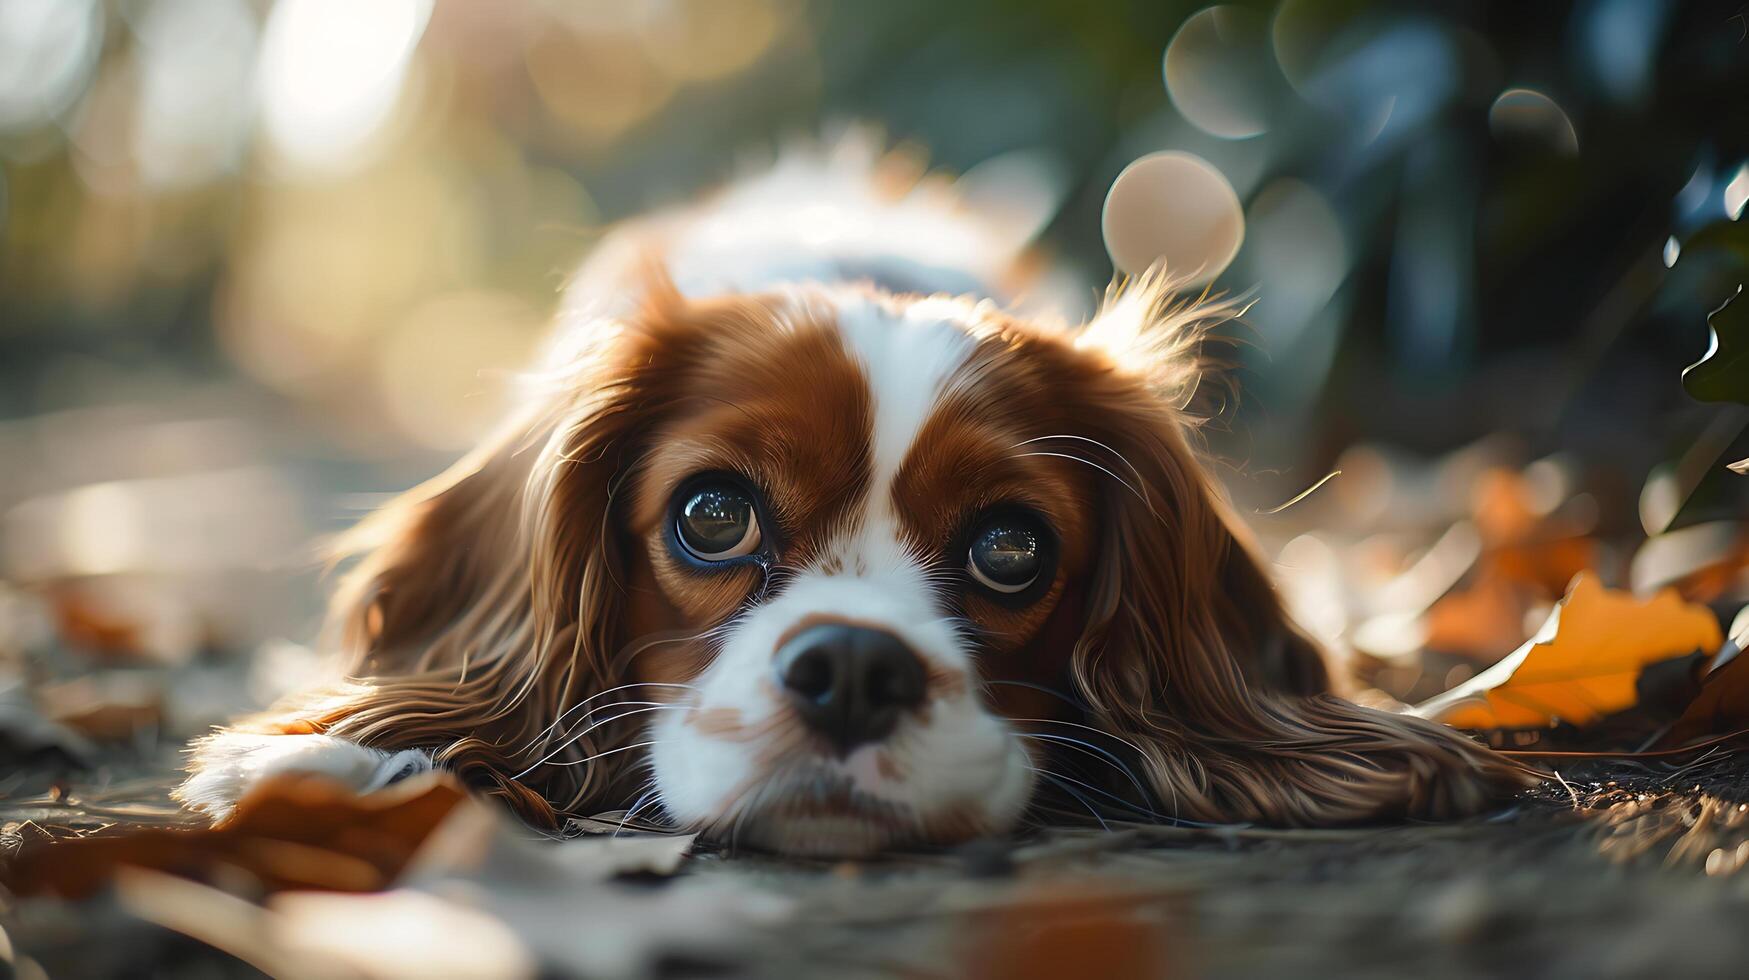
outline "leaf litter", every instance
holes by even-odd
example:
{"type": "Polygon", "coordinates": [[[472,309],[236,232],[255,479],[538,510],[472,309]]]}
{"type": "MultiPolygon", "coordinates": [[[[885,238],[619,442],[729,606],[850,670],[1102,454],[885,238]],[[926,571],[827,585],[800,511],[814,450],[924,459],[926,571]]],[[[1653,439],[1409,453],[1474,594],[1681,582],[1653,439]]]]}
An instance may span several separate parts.
{"type": "MultiPolygon", "coordinates": [[[[22,955],[55,975],[118,972],[116,956],[165,963],[241,963],[280,976],[657,976],[693,971],[790,975],[1064,975],[1073,963],[1110,973],[1245,975],[1340,962],[1346,975],[1373,975],[1341,949],[1369,949],[1365,962],[1428,961],[1433,950],[1487,949],[1560,965],[1565,975],[1610,974],[1640,946],[1660,951],[1660,965],[1711,974],[1742,957],[1732,924],[1749,912],[1749,777],[1739,731],[1749,726],[1749,676],[1740,657],[1744,621],[1719,629],[1749,598],[1749,536],[1739,515],[1685,525],[1636,542],[1604,527],[1578,470],[1561,458],[1525,461],[1493,442],[1430,463],[1389,455],[1339,461],[1343,476],[1259,525],[1296,609],[1375,705],[1448,705],[1447,719],[1549,771],[1554,778],[1492,818],[1437,826],[1303,830],[1138,826],[1110,814],[1111,831],[1053,826],[959,851],[903,854],[872,863],[807,862],[734,854],[668,831],[657,814],[618,811],[572,820],[565,841],[545,840],[436,777],[363,801],[309,779],[275,784],[222,829],[193,828],[165,799],[180,740],[199,728],[187,689],[209,714],[231,714],[275,693],[258,671],[157,641],[88,591],[70,616],[54,595],[9,595],[12,606],[38,601],[68,633],[22,643],[0,634],[0,659],[15,678],[0,724],[23,754],[0,799],[10,901],[1,918],[22,955]],[[1628,874],[1633,887],[1599,887],[1604,874],[1628,874]],[[80,635],[99,652],[69,652],[80,635]]],[[[166,623],[188,618],[153,606],[166,623]]]]}

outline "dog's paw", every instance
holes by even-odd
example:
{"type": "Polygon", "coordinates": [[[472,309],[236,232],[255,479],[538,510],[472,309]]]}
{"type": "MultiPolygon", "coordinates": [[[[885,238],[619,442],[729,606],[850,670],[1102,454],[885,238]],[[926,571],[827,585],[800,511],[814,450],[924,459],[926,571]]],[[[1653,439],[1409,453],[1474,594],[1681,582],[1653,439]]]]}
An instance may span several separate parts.
{"type": "Polygon", "coordinates": [[[327,776],[364,794],[434,768],[430,754],[414,748],[390,753],[327,735],[267,735],[225,731],[199,741],[193,748],[188,777],[173,794],[187,807],[217,820],[227,817],[239,801],[261,782],[276,775],[295,772],[327,776]]]}

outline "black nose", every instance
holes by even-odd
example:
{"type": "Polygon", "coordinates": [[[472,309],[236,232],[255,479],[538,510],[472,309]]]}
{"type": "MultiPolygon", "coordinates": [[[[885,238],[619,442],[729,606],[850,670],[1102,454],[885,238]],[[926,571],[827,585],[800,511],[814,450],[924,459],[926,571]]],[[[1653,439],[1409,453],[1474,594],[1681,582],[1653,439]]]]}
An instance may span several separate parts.
{"type": "Polygon", "coordinates": [[[842,624],[825,624],[808,628],[787,641],[777,652],[776,670],[798,713],[813,730],[827,738],[842,753],[890,734],[902,713],[923,703],[925,672],[917,656],[897,637],[885,631],[842,624]]]}

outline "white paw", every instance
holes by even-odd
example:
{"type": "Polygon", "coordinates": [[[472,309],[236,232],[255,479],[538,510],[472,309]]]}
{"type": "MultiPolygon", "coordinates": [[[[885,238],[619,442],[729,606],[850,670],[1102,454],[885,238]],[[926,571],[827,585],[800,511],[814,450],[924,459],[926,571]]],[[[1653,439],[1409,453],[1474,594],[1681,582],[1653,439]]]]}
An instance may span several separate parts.
{"type": "Polygon", "coordinates": [[[327,735],[265,735],[223,731],[194,745],[191,774],[174,793],[186,806],[216,819],[224,818],[249,791],[268,777],[291,772],[318,774],[332,778],[364,794],[434,767],[430,755],[423,751],[411,749],[390,753],[327,735]]]}

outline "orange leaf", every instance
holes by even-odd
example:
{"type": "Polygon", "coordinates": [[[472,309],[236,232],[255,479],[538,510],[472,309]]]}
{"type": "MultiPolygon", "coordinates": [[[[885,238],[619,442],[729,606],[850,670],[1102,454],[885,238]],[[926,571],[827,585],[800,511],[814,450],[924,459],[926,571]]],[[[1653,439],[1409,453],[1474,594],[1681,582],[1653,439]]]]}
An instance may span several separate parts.
{"type": "Polygon", "coordinates": [[[380,889],[395,878],[427,836],[465,798],[464,791],[442,775],[417,777],[364,797],[319,775],[287,774],[264,782],[241,801],[233,815],[219,827],[202,829],[153,828],[45,843],[25,848],[6,871],[4,884],[17,895],[54,894],[77,899],[98,891],[124,866],[149,868],[203,881],[242,869],[268,890],[309,889],[356,891],[380,889]]]}
{"type": "Polygon", "coordinates": [[[1429,649],[1491,660],[1501,651],[1521,642],[1525,635],[1525,622],[1533,597],[1521,586],[1497,575],[1483,574],[1470,589],[1453,591],[1437,601],[1426,613],[1426,645],[1429,649]]]}
{"type": "Polygon", "coordinates": [[[1504,659],[1463,684],[1412,709],[1417,716],[1443,719],[1455,727],[1471,729],[1542,727],[1562,721],[1581,726],[1636,704],[1636,681],[1645,665],[1698,651],[1711,654],[1724,640],[1714,615],[1704,607],[1686,603],[1671,589],[1643,602],[1628,593],[1606,590],[1591,575],[1580,575],[1536,636],[1504,659]]]}
{"type": "Polygon", "coordinates": [[[1698,694],[1658,744],[1665,747],[1676,747],[1708,736],[1723,735],[1749,729],[1749,658],[1741,653],[1749,642],[1749,605],[1738,612],[1730,630],[1731,642],[1721,649],[1698,694]]]}
{"type": "Polygon", "coordinates": [[[1134,893],[1101,888],[1096,883],[1058,882],[1020,892],[1018,899],[995,909],[968,930],[960,964],[961,975],[978,980],[997,978],[1004,980],[1043,980],[1074,976],[1113,978],[1167,978],[1186,974],[1171,927],[1176,917],[1151,914],[1147,903],[1134,893]]]}

